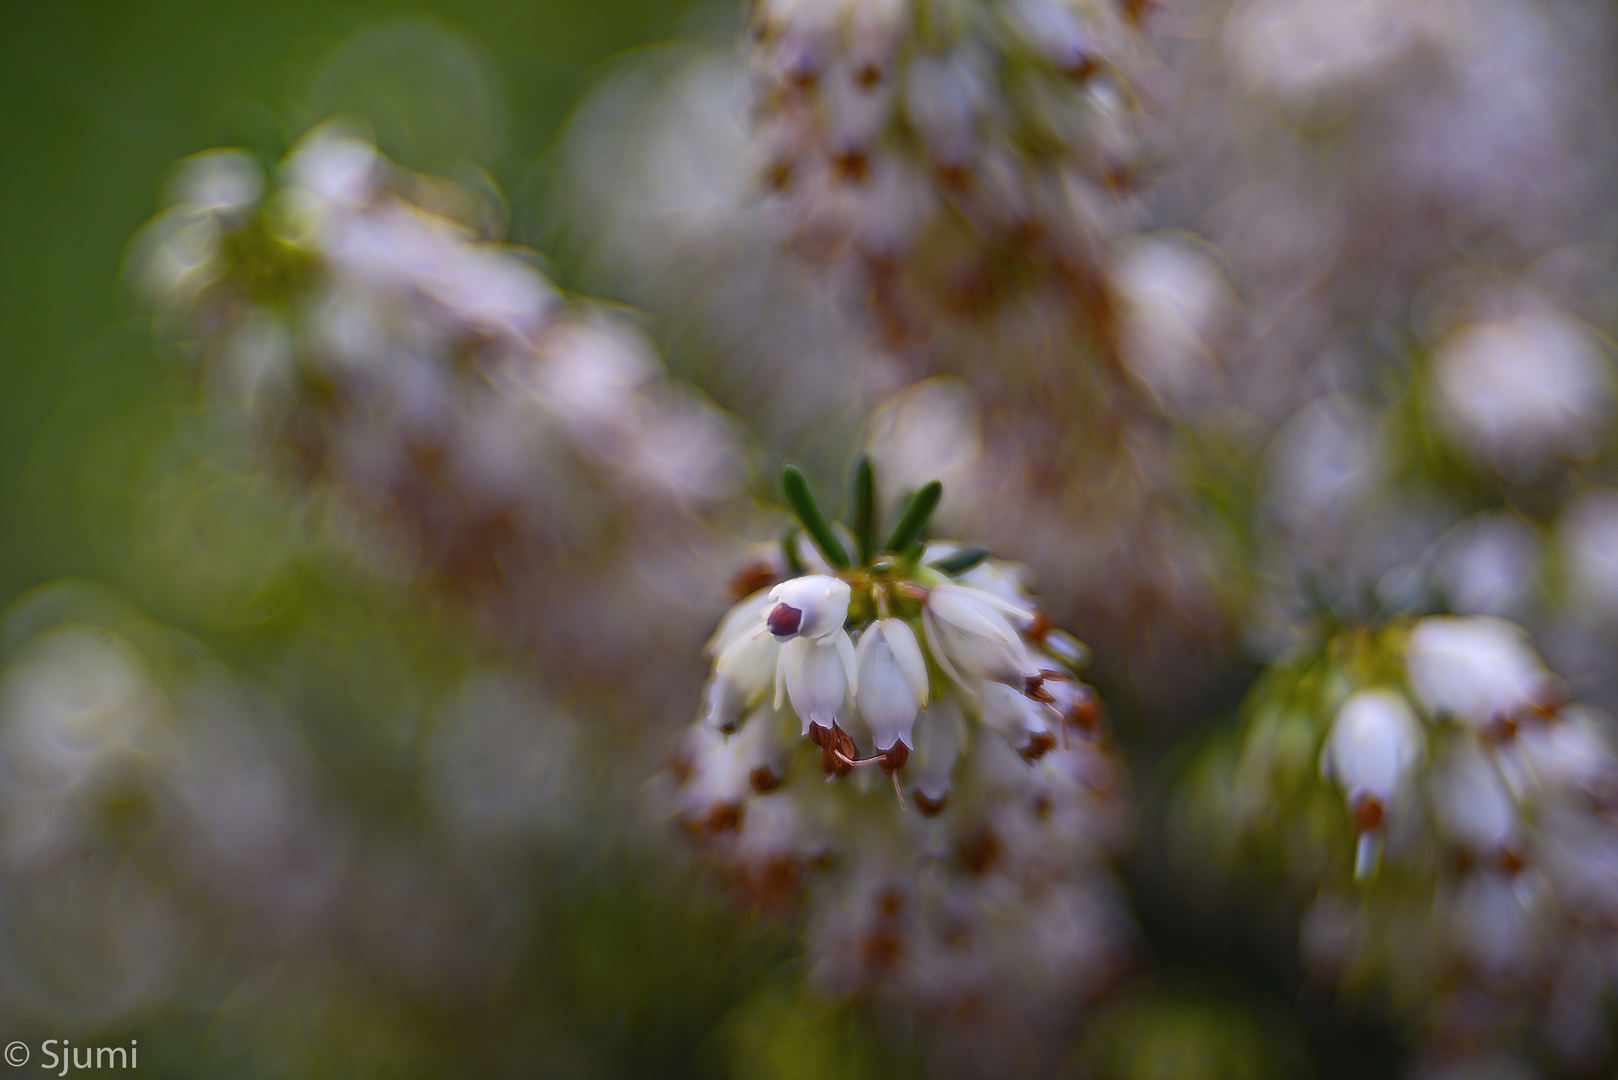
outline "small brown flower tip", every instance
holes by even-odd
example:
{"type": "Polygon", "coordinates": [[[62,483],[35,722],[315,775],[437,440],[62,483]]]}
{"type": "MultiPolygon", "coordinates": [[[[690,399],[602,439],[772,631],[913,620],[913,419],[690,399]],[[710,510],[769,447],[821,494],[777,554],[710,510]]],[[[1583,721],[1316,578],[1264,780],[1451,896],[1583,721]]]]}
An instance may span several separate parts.
{"type": "Polygon", "coordinates": [[[1031,763],[1038,760],[1055,748],[1057,744],[1055,736],[1048,732],[1038,732],[1031,735],[1029,742],[1019,749],[1019,754],[1027,761],[1031,763]]]}
{"type": "Polygon", "coordinates": [[[943,812],[949,801],[949,791],[944,793],[936,799],[929,796],[923,791],[918,788],[913,791],[913,796],[918,807],[923,815],[927,817],[933,817],[943,812]]]}
{"type": "Polygon", "coordinates": [[[1097,70],[1099,64],[1090,56],[1080,56],[1063,67],[1062,74],[1072,81],[1081,84],[1089,80],[1097,70]]]}
{"type": "Polygon", "coordinates": [[[789,161],[776,161],[765,168],[763,178],[766,185],[770,190],[779,193],[787,192],[792,186],[794,177],[793,164],[789,161]]]}
{"type": "Polygon", "coordinates": [[[972,177],[969,167],[957,164],[939,164],[936,168],[936,175],[940,185],[947,190],[957,194],[964,194],[970,189],[972,177]]]}
{"type": "Polygon", "coordinates": [[[883,76],[882,67],[878,64],[873,62],[865,64],[858,68],[854,75],[855,82],[861,89],[869,92],[873,90],[881,83],[883,76]]]}
{"type": "Polygon", "coordinates": [[[812,720],[809,725],[808,736],[813,744],[824,749],[829,747],[831,742],[831,730],[812,720]]]}
{"type": "Polygon", "coordinates": [[[1101,705],[1098,696],[1089,687],[1078,687],[1079,693],[1077,699],[1064,718],[1065,721],[1085,731],[1093,732],[1099,727],[1102,715],[1101,705]]]}
{"type": "Polygon", "coordinates": [[[723,803],[713,806],[703,824],[708,833],[717,834],[729,831],[737,831],[742,827],[743,809],[739,804],[723,803]]]}
{"type": "Polygon", "coordinates": [[[1360,798],[1353,809],[1353,818],[1356,831],[1360,833],[1373,831],[1381,827],[1385,818],[1385,808],[1381,801],[1373,796],[1367,795],[1360,798]]]}
{"type": "Polygon", "coordinates": [[[668,770],[676,788],[681,787],[688,781],[693,770],[692,764],[683,756],[676,756],[669,761],[668,770]]]}
{"type": "Polygon", "coordinates": [[[777,638],[785,638],[797,633],[801,625],[803,612],[784,603],[779,603],[772,609],[766,620],[769,629],[777,638]]]}
{"type": "Polygon", "coordinates": [[[996,834],[989,828],[983,827],[961,840],[958,845],[958,853],[965,867],[974,874],[982,875],[988,872],[999,858],[1002,850],[1001,842],[996,834]]]}
{"type": "Polygon", "coordinates": [[[876,910],[881,916],[890,917],[897,915],[903,908],[903,896],[895,889],[889,888],[880,892],[876,898],[876,910]]]}
{"type": "Polygon", "coordinates": [[[884,928],[873,931],[864,938],[861,947],[861,958],[867,969],[876,972],[884,971],[896,963],[902,954],[902,945],[898,934],[892,930],[884,928]]]}
{"type": "Polygon", "coordinates": [[[864,152],[856,149],[842,152],[831,158],[834,172],[838,179],[849,184],[863,184],[869,176],[869,159],[864,152]]]}
{"type": "Polygon", "coordinates": [[[741,600],[775,583],[780,576],[768,561],[761,560],[746,565],[737,573],[728,586],[728,593],[733,602],[741,600]]]}
{"type": "Polygon", "coordinates": [[[1504,847],[1499,851],[1498,864],[1505,873],[1514,876],[1521,872],[1526,867],[1526,860],[1520,853],[1509,847],[1504,847]]]}
{"type": "Polygon", "coordinates": [[[882,752],[880,756],[880,767],[884,773],[891,775],[904,767],[910,754],[910,749],[901,739],[896,741],[888,750],[882,752]]]}
{"type": "Polygon", "coordinates": [[[782,781],[769,765],[761,765],[751,771],[749,775],[750,784],[754,792],[758,794],[765,794],[779,787],[782,781]]]}

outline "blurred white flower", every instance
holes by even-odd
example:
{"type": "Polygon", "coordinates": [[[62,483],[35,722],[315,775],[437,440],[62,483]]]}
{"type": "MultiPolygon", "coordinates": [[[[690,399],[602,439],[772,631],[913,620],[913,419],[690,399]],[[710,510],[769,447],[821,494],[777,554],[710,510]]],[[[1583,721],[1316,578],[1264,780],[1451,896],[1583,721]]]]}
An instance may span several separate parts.
{"type": "Polygon", "coordinates": [[[1540,307],[1505,318],[1469,325],[1440,346],[1433,359],[1432,380],[1438,419],[1465,448],[1512,479],[1526,479],[1556,455],[1582,459],[1594,453],[1611,428],[1614,390],[1612,369],[1596,340],[1578,321],[1556,310],[1540,307]]]}
{"type": "Polygon", "coordinates": [[[985,590],[949,583],[935,586],[930,592],[923,611],[924,630],[935,659],[950,677],[972,694],[962,675],[1003,683],[1020,691],[1041,674],[1009,619],[1023,617],[1024,610],[985,590]]]}
{"type": "Polygon", "coordinates": [[[1433,717],[1453,719],[1477,729],[1502,721],[1513,721],[1523,712],[1545,704],[1551,675],[1544,669],[1521,628],[1504,620],[1488,616],[1462,617],[1431,616],[1416,623],[1405,649],[1410,686],[1424,709],[1433,717]]]}

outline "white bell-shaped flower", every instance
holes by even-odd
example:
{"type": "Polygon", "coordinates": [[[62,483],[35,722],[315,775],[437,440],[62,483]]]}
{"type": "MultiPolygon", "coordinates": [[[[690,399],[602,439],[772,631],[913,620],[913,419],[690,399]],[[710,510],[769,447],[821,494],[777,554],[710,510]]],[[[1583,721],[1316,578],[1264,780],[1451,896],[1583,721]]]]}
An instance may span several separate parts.
{"type": "Polygon", "coordinates": [[[734,606],[727,614],[706,647],[715,658],[714,671],[704,691],[703,720],[718,731],[729,732],[737,729],[743,715],[767,694],[776,670],[780,647],[763,622],[764,613],[773,604],[767,591],[760,590],[734,606]]]}
{"type": "Polygon", "coordinates": [[[1051,710],[1005,684],[985,682],[980,684],[979,691],[983,722],[1001,734],[1014,749],[1022,750],[1036,740],[1043,739],[1055,744],[1050,722],[1056,718],[1051,710]]]}
{"type": "Polygon", "coordinates": [[[777,639],[783,642],[797,638],[820,639],[841,630],[848,614],[851,590],[847,583],[835,577],[817,574],[798,577],[777,585],[768,593],[773,604],[764,610],[766,624],[777,639]]]}
{"type": "Polygon", "coordinates": [[[1339,710],[1328,735],[1319,761],[1322,775],[1339,783],[1352,806],[1368,797],[1376,799],[1384,810],[1391,804],[1407,772],[1422,759],[1425,741],[1417,718],[1403,695],[1384,689],[1366,689],[1351,695],[1339,710]]]}
{"type": "Polygon", "coordinates": [[[808,734],[811,723],[830,728],[857,685],[857,672],[853,644],[847,632],[839,628],[832,634],[819,640],[798,636],[787,642],[781,650],[777,670],[775,706],[780,709],[784,699],[788,699],[802,723],[802,734],[808,734]]]}
{"type": "Polygon", "coordinates": [[[758,703],[768,692],[777,666],[781,647],[762,625],[733,640],[719,655],[704,695],[704,720],[718,730],[728,732],[736,728],[744,712],[758,703]]]}
{"type": "Polygon", "coordinates": [[[971,693],[961,673],[1021,689],[1040,673],[1009,619],[1020,617],[1021,609],[984,590],[946,582],[931,589],[923,614],[924,632],[935,659],[949,676],[971,693]]]}
{"type": "Polygon", "coordinates": [[[1520,829],[1518,809],[1495,762],[1472,742],[1465,742],[1442,759],[1433,777],[1433,804],[1439,826],[1444,835],[1475,854],[1486,855],[1511,848],[1520,829]]]}
{"type": "Polygon", "coordinates": [[[967,739],[967,725],[958,704],[952,698],[944,697],[933,703],[925,715],[917,718],[913,730],[916,743],[907,765],[907,776],[911,777],[922,813],[932,816],[943,809],[953,789],[952,774],[961,750],[967,739]]]}
{"type": "Polygon", "coordinates": [[[1422,619],[1412,632],[1406,647],[1407,674],[1418,701],[1432,716],[1450,716],[1466,724],[1480,727],[1534,705],[1550,677],[1533,651],[1523,630],[1508,621],[1488,616],[1468,617],[1435,616],[1422,619]]]}
{"type": "Polygon", "coordinates": [[[928,699],[928,681],[925,659],[912,629],[902,620],[895,618],[878,619],[861,637],[857,650],[858,709],[870,730],[878,751],[886,751],[901,740],[909,747],[913,742],[912,729],[919,709],[926,706],[928,699]]]}

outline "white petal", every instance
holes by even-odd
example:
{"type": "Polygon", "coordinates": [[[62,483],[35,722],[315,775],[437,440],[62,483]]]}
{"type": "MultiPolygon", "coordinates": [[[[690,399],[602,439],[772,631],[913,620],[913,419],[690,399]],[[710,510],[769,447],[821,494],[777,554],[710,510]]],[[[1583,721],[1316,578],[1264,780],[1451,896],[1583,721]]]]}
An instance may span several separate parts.
{"type": "Polygon", "coordinates": [[[816,643],[818,647],[834,646],[843,665],[845,674],[848,683],[848,691],[850,695],[857,693],[858,687],[858,666],[852,641],[847,631],[840,628],[828,638],[823,638],[816,643]]]}
{"type": "Polygon", "coordinates": [[[1549,678],[1520,628],[1504,619],[1482,616],[1468,618],[1439,616],[1422,619],[1412,632],[1406,647],[1407,673],[1419,703],[1433,716],[1449,716],[1473,726],[1482,726],[1532,704],[1541,685],[1549,678]]]}
{"type": "Polygon", "coordinates": [[[823,648],[811,641],[800,637],[789,642],[783,649],[786,692],[806,734],[811,722],[830,727],[847,698],[848,684],[846,664],[839,648],[823,648]]]}
{"type": "Polygon", "coordinates": [[[918,704],[925,709],[929,696],[929,683],[925,658],[913,631],[907,623],[898,619],[881,620],[886,638],[894,658],[916,698],[918,704]]]}
{"type": "Polygon", "coordinates": [[[733,606],[722,619],[717,629],[705,647],[705,652],[715,657],[740,636],[756,632],[764,614],[773,603],[768,590],[761,589],[733,606]]]}
{"type": "Polygon", "coordinates": [[[1321,773],[1339,784],[1351,802],[1368,793],[1386,805],[1392,801],[1407,770],[1421,758],[1424,742],[1419,722],[1403,695],[1384,689],[1366,689],[1355,693],[1345,701],[1333,723],[1321,755],[1321,773]]]}
{"type": "Polygon", "coordinates": [[[949,678],[953,681],[970,697],[975,697],[974,691],[968,686],[952,663],[942,646],[935,618],[929,609],[924,609],[922,618],[924,633],[931,653],[934,659],[949,678]]]}
{"type": "Polygon", "coordinates": [[[858,654],[860,685],[856,698],[861,715],[870,729],[876,748],[885,751],[902,739],[908,747],[913,740],[912,729],[918,709],[915,692],[896,658],[885,623],[900,623],[896,620],[883,620],[872,626],[861,639],[858,654]]]}
{"type": "Polygon", "coordinates": [[[806,575],[776,585],[769,593],[769,599],[774,602],[763,610],[766,617],[775,604],[786,604],[802,613],[799,625],[794,635],[784,635],[783,640],[794,636],[817,639],[842,629],[847,617],[851,588],[846,582],[828,575],[806,575]]]}

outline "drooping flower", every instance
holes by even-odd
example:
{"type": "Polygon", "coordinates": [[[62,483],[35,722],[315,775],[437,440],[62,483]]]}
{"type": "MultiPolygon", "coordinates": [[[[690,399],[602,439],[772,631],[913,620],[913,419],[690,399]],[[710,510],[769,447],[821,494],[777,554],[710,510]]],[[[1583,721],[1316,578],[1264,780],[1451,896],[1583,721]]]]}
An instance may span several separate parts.
{"type": "Polygon", "coordinates": [[[938,663],[947,674],[971,694],[962,674],[1021,689],[1040,677],[1040,669],[1033,663],[1026,645],[1008,618],[1022,615],[1020,609],[989,592],[968,586],[945,583],[930,590],[923,612],[923,623],[929,645],[938,663]]]}
{"type": "Polygon", "coordinates": [[[918,711],[928,704],[928,684],[926,662],[913,630],[901,619],[887,618],[878,620],[862,634],[857,650],[859,712],[871,733],[877,750],[886,752],[900,742],[908,748],[913,746],[912,728],[918,711]]]}
{"type": "Polygon", "coordinates": [[[1490,616],[1460,617],[1435,616],[1422,619],[1411,632],[1405,653],[1411,687],[1423,707],[1434,717],[1448,717],[1477,728],[1501,722],[1513,722],[1525,710],[1530,710],[1549,701],[1551,678],[1528,643],[1526,634],[1511,622],[1490,616]]]}
{"type": "Polygon", "coordinates": [[[1375,688],[1357,691],[1345,702],[1335,718],[1320,759],[1322,776],[1334,780],[1343,788],[1359,835],[1355,867],[1356,878],[1369,877],[1380,849],[1382,827],[1406,775],[1419,760],[1425,746],[1420,724],[1408,703],[1401,695],[1387,689],[1375,688]]]}
{"type": "Polygon", "coordinates": [[[816,554],[811,561],[789,537],[786,580],[755,592],[731,610],[709,647],[716,657],[701,720],[688,732],[669,775],[669,802],[686,832],[743,896],[758,902],[808,895],[810,967],[823,987],[840,993],[884,986],[909,1008],[948,1016],[972,1002],[1003,1001],[1012,1013],[1025,997],[1075,1000],[1095,992],[1129,955],[1127,924],[1101,859],[1121,834],[1119,768],[1100,729],[1097,699],[1064,658],[1088,655],[1076,640],[1051,630],[1014,571],[978,548],[921,539],[942,488],[927,484],[906,501],[883,537],[872,476],[864,463],[856,476],[852,529],[840,534],[826,521],[801,475],[787,474],[786,493],[816,554]],[[756,699],[761,658],[775,651],[775,696],[756,699]],[[881,799],[879,773],[889,777],[898,801],[881,799]]]}

